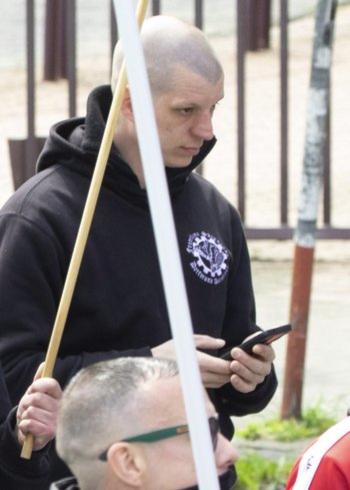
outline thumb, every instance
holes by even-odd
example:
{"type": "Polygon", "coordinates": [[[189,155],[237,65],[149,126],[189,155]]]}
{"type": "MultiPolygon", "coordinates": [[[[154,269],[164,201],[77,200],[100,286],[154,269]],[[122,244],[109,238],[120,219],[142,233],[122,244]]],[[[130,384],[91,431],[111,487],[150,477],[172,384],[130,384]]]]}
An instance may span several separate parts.
{"type": "Polygon", "coordinates": [[[44,362],[42,362],[39,366],[34,377],[33,381],[37,381],[36,380],[41,378],[42,376],[42,375],[44,368],[44,362]]]}
{"type": "Polygon", "coordinates": [[[209,349],[218,349],[222,348],[225,344],[225,340],[224,339],[216,338],[206,335],[196,334],[194,336],[194,340],[196,348],[209,349]]]}

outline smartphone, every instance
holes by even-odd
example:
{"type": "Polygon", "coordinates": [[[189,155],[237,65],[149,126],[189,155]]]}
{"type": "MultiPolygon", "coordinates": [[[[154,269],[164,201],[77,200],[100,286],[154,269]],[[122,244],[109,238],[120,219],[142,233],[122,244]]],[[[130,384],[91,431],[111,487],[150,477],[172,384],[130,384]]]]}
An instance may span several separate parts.
{"type": "MultiPolygon", "coordinates": [[[[287,324],[279,327],[274,328],[261,332],[255,336],[245,341],[237,346],[246,352],[251,352],[254,345],[259,344],[269,344],[273,342],[278,339],[292,330],[291,324],[287,324]]],[[[232,347],[225,353],[220,357],[225,360],[232,360],[231,353],[232,347]]]]}

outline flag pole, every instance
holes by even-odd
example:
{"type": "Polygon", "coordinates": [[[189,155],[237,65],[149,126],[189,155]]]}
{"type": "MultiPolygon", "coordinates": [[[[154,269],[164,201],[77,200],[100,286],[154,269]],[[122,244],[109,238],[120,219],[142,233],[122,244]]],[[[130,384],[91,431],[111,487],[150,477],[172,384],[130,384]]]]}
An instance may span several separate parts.
{"type": "Polygon", "coordinates": [[[131,0],[114,0],[115,11],[117,16],[118,28],[123,45],[129,88],[131,95],[137,133],[155,237],[173,338],[174,339],[181,383],[184,397],[199,488],[203,490],[218,490],[219,488],[204,399],[204,394],[193,336],[193,330],[183,274],[175,227],[157,129],[149,82],[146,72],[146,66],[131,0]]]}
{"type": "MultiPolygon", "coordinates": [[[[113,98],[95,167],[79,229],[71,259],[55,321],[45,360],[42,377],[52,377],[53,370],[56,360],[66,321],[78,275],[90,229],[96,207],[97,201],[115,132],[116,123],[118,118],[126,86],[126,76],[125,65],[123,64],[116,89],[113,98]]],[[[26,436],[21,453],[21,457],[25,459],[30,459],[32,453],[34,440],[33,434],[28,433],[26,436]]],[[[148,5],[148,0],[139,0],[136,16],[140,27],[142,25],[148,5]]]]}

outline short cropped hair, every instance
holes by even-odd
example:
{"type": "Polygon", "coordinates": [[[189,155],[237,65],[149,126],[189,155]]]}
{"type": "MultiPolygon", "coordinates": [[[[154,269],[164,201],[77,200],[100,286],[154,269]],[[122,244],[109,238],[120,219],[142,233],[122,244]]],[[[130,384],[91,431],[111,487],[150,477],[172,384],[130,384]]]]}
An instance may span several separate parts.
{"type": "Polygon", "coordinates": [[[65,389],[61,403],[58,418],[56,444],[59,455],[79,478],[81,472],[87,477],[89,470],[86,461],[91,461],[91,472],[93,472],[93,462],[98,460],[98,455],[105,450],[112,444],[128,436],[133,432],[143,431],[141,410],[147,410],[147,396],[144,396],[144,389],[148,382],[170,378],[178,375],[178,368],[176,362],[171,360],[149,357],[125,357],[98,363],[85,368],[78,372],[65,389]]]}
{"type": "MultiPolygon", "coordinates": [[[[147,18],[142,26],[141,39],[152,93],[156,95],[168,92],[172,86],[172,75],[176,67],[183,67],[201,76],[213,84],[217,83],[223,74],[222,66],[207,37],[200,29],[175,17],[162,15],[147,18]]],[[[114,52],[111,82],[112,90],[115,90],[123,59],[122,44],[118,42],[114,52]]]]}

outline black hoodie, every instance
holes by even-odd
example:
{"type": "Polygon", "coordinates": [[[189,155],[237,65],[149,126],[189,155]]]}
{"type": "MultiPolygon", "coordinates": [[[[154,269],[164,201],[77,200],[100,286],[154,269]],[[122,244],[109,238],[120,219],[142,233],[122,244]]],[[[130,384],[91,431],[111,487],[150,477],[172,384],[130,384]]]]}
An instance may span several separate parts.
{"type": "MultiPolygon", "coordinates": [[[[111,100],[110,86],[96,88],[89,97],[86,118],[75,118],[53,126],[38,163],[38,173],[15,192],[3,208],[0,217],[0,352],[12,402],[16,403],[31,381],[46,352],[81,219],[111,100]]],[[[171,339],[171,333],[162,284],[146,191],[140,188],[137,178],[113,146],[111,151],[60,347],[54,375],[62,386],[81,368],[95,362],[126,355],[151,356],[151,348],[171,339]]],[[[203,145],[200,153],[187,168],[166,168],[167,175],[194,332],[225,339],[227,346],[234,346],[259,328],[255,325],[255,309],[248,250],[239,213],[210,183],[193,171],[215,144],[215,139],[203,145]]],[[[261,411],[273,397],[277,384],[274,370],[252,394],[241,394],[228,385],[212,391],[211,397],[219,413],[224,434],[230,439],[233,433],[230,415],[241,415],[261,411]]]]}

